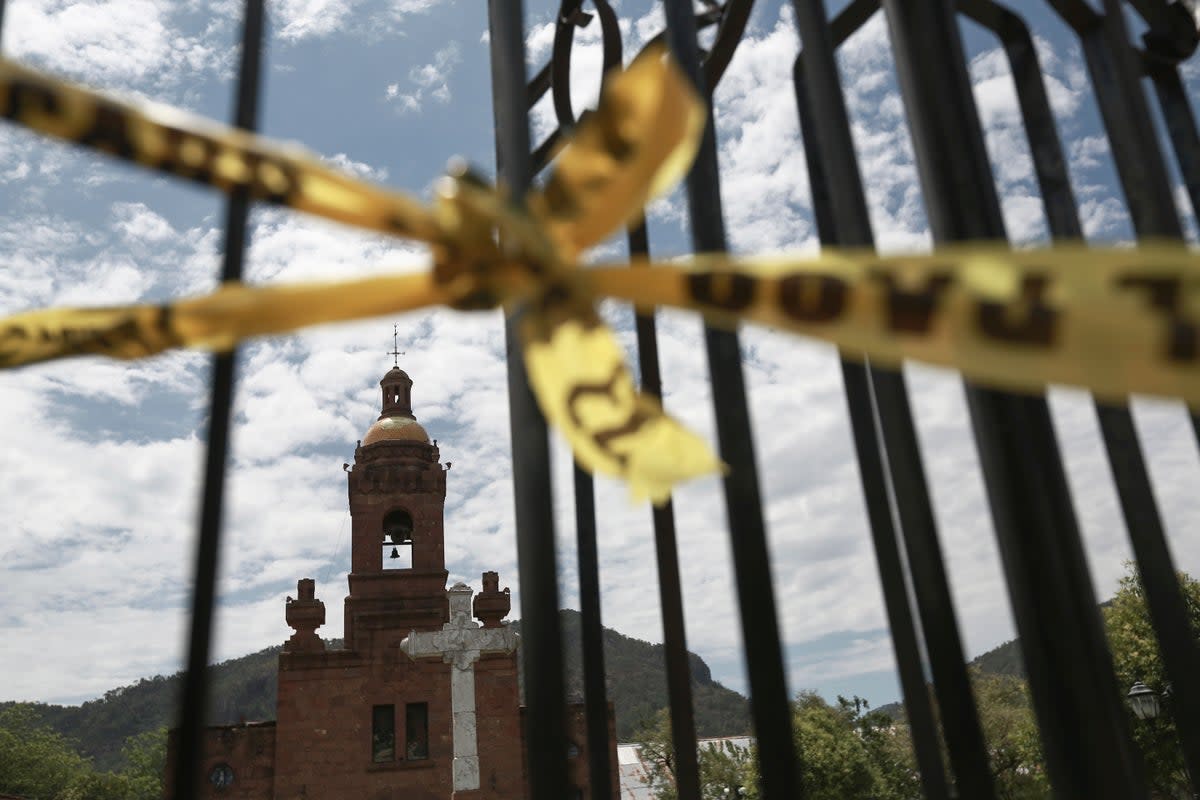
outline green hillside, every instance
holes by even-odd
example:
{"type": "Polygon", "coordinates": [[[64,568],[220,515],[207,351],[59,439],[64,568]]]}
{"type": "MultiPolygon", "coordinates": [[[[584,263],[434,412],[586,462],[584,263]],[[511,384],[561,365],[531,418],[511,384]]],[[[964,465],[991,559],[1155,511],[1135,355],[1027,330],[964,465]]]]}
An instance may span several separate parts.
{"type": "MultiPolygon", "coordinates": [[[[968,666],[977,668],[982,674],[1008,676],[1025,678],[1019,640],[1010,640],[980,655],[968,662],[968,666]]],[[[904,705],[900,700],[877,707],[875,710],[897,720],[903,719],[904,705]]]]}
{"type": "MultiPolygon", "coordinates": [[[[120,768],[120,749],[127,737],[174,723],[178,695],[181,690],[181,675],[157,676],[107,692],[102,698],[76,706],[29,704],[40,719],[78,744],[80,753],[93,758],[97,768],[104,770],[120,768]]],[[[614,703],[618,738],[627,740],[642,720],[667,703],[663,647],[626,636],[605,628],[604,638],[610,700],[614,703]]],[[[274,719],[277,684],[277,660],[279,645],[214,666],[211,719],[217,724],[274,719]]],[[[701,737],[743,734],[751,729],[746,698],[714,681],[707,665],[698,655],[690,654],[698,733],[701,737]]],[[[580,614],[566,609],[562,613],[569,697],[577,700],[583,689],[580,649],[580,614]]],[[[340,639],[329,644],[340,648],[340,639]]],[[[15,704],[0,702],[0,708],[15,704]]]]}
{"type": "MultiPolygon", "coordinates": [[[[605,663],[609,698],[614,704],[618,739],[627,741],[643,721],[668,704],[665,671],[665,652],[663,646],[624,636],[617,631],[604,628],[605,663]]],[[[742,735],[751,730],[748,705],[745,697],[713,680],[710,669],[700,656],[689,652],[697,731],[700,737],[742,735]]],[[[578,611],[564,610],[560,612],[564,636],[568,697],[576,702],[582,699],[581,617],[578,611]]],[[[519,632],[520,622],[513,624],[519,632]]]]}

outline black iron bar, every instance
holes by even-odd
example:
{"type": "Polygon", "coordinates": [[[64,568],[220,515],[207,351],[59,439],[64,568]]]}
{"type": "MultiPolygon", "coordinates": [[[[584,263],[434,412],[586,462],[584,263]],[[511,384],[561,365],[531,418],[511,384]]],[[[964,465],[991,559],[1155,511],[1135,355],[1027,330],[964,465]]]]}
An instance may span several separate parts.
{"type": "Polygon", "coordinates": [[[1189,8],[1178,0],[1127,0],[1147,24],[1149,29],[1141,36],[1147,50],[1175,63],[1190,57],[1200,43],[1200,32],[1189,8]]]}
{"type": "MultiPolygon", "coordinates": [[[[190,800],[198,795],[204,731],[208,710],[208,668],[211,646],[223,510],[226,465],[228,460],[230,420],[235,373],[236,349],[214,357],[204,479],[196,554],[187,666],[184,677],[179,724],[178,752],[172,796],[177,800],[190,800]]],[[[263,0],[246,0],[245,4],[234,125],[247,131],[256,129],[265,13],[263,0]]],[[[246,246],[249,204],[246,192],[238,189],[227,200],[222,282],[241,281],[246,246]]]]}
{"type": "Polygon", "coordinates": [[[581,642],[588,755],[590,797],[596,800],[608,800],[613,797],[612,768],[609,749],[610,737],[602,622],[594,483],[591,475],[575,463],[573,469],[581,623],[581,642]]]}
{"type": "MultiPolygon", "coordinates": [[[[898,371],[868,367],[842,359],[841,366],[862,484],[909,727],[925,796],[934,800],[949,798],[937,727],[925,681],[921,649],[915,625],[888,494],[889,476],[884,470],[879,428],[900,427],[909,429],[908,437],[890,437],[888,453],[892,484],[906,473],[925,474],[902,376],[898,371]],[[879,420],[872,404],[871,382],[889,389],[877,398],[879,420]]],[[[814,209],[821,241],[828,244],[870,248],[873,237],[834,53],[834,36],[821,0],[793,3],[803,49],[797,60],[794,77],[814,209]]],[[[944,681],[941,694],[950,753],[962,773],[971,766],[988,774],[980,728],[967,677],[945,574],[938,594],[944,602],[921,606],[922,617],[934,637],[933,648],[957,673],[958,696],[951,696],[944,681]]],[[[902,514],[911,523],[931,526],[916,538],[932,539],[933,547],[919,548],[916,555],[939,553],[929,494],[922,485],[895,493],[896,504],[925,510],[902,514]]],[[[989,788],[969,779],[959,783],[981,793],[989,788]]]]}
{"type": "MultiPolygon", "coordinates": [[[[760,755],[759,763],[763,800],[791,800],[801,796],[788,694],[769,561],[765,526],[737,333],[704,328],[720,454],[731,470],[723,481],[751,698],[751,706],[760,755]]],[[[726,249],[712,113],[710,108],[700,150],[686,182],[692,243],[696,252],[718,252],[726,249]]],[[[707,95],[701,79],[695,17],[687,0],[664,0],[668,45],[701,96],[707,95]]]]}
{"type": "Polygon", "coordinates": [[[570,64],[576,27],[583,27],[590,23],[590,16],[586,16],[582,9],[582,0],[562,0],[557,14],[550,65],[552,100],[559,130],[569,130],[575,123],[570,94],[570,64]]]}
{"type": "Polygon", "coordinates": [[[728,0],[721,6],[718,28],[710,50],[703,56],[701,66],[703,77],[703,84],[711,96],[728,66],[741,39],[753,9],[754,0],[728,0]]]}
{"type": "MultiPolygon", "coordinates": [[[[698,799],[701,792],[690,666],[687,644],[673,502],[651,507],[655,543],[660,606],[663,627],[667,683],[673,747],[675,755],[674,772],[679,800],[698,799]]],[[[653,314],[636,314],[635,321],[641,387],[644,392],[662,399],[662,385],[656,335],[656,323],[653,314]]],[[[627,232],[630,256],[649,256],[649,244],[645,225],[641,224],[627,232]]]]}
{"type": "MultiPolygon", "coordinates": [[[[602,620],[594,481],[591,476],[576,462],[573,467],[577,549],[581,621],[581,643],[589,773],[589,797],[607,800],[614,794],[610,753],[609,709],[602,620]]],[[[559,9],[551,60],[535,81],[547,74],[559,126],[546,143],[552,146],[562,132],[576,123],[570,96],[570,61],[575,28],[588,25],[592,18],[582,11],[581,0],[564,0],[559,9]]],[[[600,14],[604,44],[603,75],[607,78],[610,69],[621,64],[621,41],[615,13],[603,0],[593,0],[600,14]]],[[[539,172],[549,160],[549,149],[542,145],[531,155],[533,175],[539,172]]],[[[535,86],[530,84],[529,107],[536,101],[534,94],[535,86]]]]}
{"type": "MultiPolygon", "coordinates": [[[[1120,701],[1048,408],[1043,397],[1011,395],[967,384],[966,393],[1008,587],[1041,732],[1050,780],[1058,797],[1145,798],[1144,782],[1129,740],[1127,720],[1120,701]]],[[[949,3],[942,0],[907,1],[883,0],[896,56],[901,91],[904,96],[932,233],[937,242],[1004,240],[1005,231],[964,58],[960,34],[949,3]]]]}
{"type": "Polygon", "coordinates": [[[1147,64],[1147,73],[1153,82],[1167,131],[1181,175],[1195,214],[1200,215],[1200,134],[1178,68],[1174,65],[1147,64]]]}
{"type": "Polygon", "coordinates": [[[1051,4],[1079,36],[1098,105],[1111,146],[1115,166],[1134,226],[1139,236],[1182,238],[1182,232],[1170,188],[1170,183],[1146,100],[1140,86],[1142,70],[1129,43],[1119,5],[1104,1],[1110,12],[1102,15],[1092,10],[1083,0],[1050,0],[1051,4]]]}
{"type": "MultiPolygon", "coordinates": [[[[567,794],[565,706],[562,644],[547,427],[530,389],[525,371],[519,331],[522,309],[515,309],[506,320],[507,367],[522,630],[522,655],[525,683],[525,738],[531,800],[562,800],[567,794]]],[[[530,146],[527,113],[528,97],[524,49],[522,0],[488,0],[497,178],[507,187],[513,198],[521,198],[531,182],[530,146]]]]}
{"type": "MultiPolygon", "coordinates": [[[[1180,590],[1133,419],[1127,406],[1096,403],[1098,420],[1125,521],[1145,589],[1151,617],[1161,643],[1164,663],[1172,680],[1183,692],[1174,691],[1185,758],[1193,775],[1200,771],[1200,687],[1196,687],[1195,676],[1200,675],[1200,653],[1191,634],[1185,602],[1180,590]]],[[[1083,240],[1083,234],[1066,168],[1066,160],[1057,132],[1031,33],[1020,16],[988,0],[959,0],[961,10],[999,35],[1009,60],[1051,235],[1056,239],[1083,240]]],[[[1113,139],[1114,153],[1128,171],[1134,169],[1133,160],[1141,161],[1141,151],[1130,154],[1127,148],[1143,146],[1131,140],[1126,130],[1113,139]]],[[[1106,99],[1110,112],[1123,103],[1118,96],[1106,99]]]]}
{"type": "MultiPolygon", "coordinates": [[[[546,66],[541,70],[537,74],[529,83],[527,88],[528,94],[527,107],[531,109],[545,94],[550,89],[551,83],[551,63],[548,62],[546,66]]],[[[534,170],[534,175],[539,170],[534,170]]]]}

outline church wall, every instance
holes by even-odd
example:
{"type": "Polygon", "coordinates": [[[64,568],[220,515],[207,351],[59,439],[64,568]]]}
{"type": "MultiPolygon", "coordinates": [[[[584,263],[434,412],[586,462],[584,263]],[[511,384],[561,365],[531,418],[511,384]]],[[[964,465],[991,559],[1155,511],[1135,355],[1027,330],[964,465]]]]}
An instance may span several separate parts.
{"type": "MultiPolygon", "coordinates": [[[[295,798],[356,797],[364,800],[443,799],[450,784],[453,752],[451,734],[449,666],[441,662],[411,663],[395,648],[388,652],[329,660],[325,663],[303,664],[295,657],[286,668],[281,660],[278,701],[277,796],[280,800],[295,798]],[[401,710],[407,703],[428,703],[429,715],[429,759],[409,761],[399,759],[380,764],[372,761],[372,712],[374,705],[392,705],[401,710]]],[[[396,734],[398,755],[402,755],[402,713],[396,734]]]]}
{"type": "MultiPolygon", "coordinates": [[[[571,785],[580,789],[580,793],[575,796],[582,800],[605,800],[601,798],[594,798],[591,787],[586,714],[585,706],[579,703],[569,704],[567,711],[567,735],[579,748],[578,755],[568,760],[568,779],[571,785]]],[[[607,706],[607,717],[610,773],[610,784],[613,788],[613,800],[619,796],[619,769],[616,746],[617,742],[614,707],[610,701],[607,706]]]]}
{"type": "Polygon", "coordinates": [[[480,760],[480,797],[501,800],[525,798],[526,794],[517,672],[517,653],[505,655],[484,656],[475,665],[477,742],[480,760]]]}
{"type": "MultiPolygon", "coordinates": [[[[273,722],[207,727],[202,734],[204,759],[199,772],[202,782],[198,797],[202,800],[270,800],[275,797],[274,784],[276,726],[273,722]],[[226,785],[219,785],[213,778],[218,771],[226,785]]],[[[178,729],[172,729],[168,735],[167,760],[164,776],[164,797],[171,800],[174,782],[178,741],[178,729]]]]}
{"type": "MultiPolygon", "coordinates": [[[[582,703],[569,703],[566,710],[566,729],[567,741],[564,745],[568,755],[568,784],[572,788],[569,800],[606,800],[593,795],[590,779],[586,709],[582,703]]],[[[607,708],[608,739],[611,786],[613,790],[610,800],[619,800],[619,767],[617,759],[617,742],[614,707],[610,701],[607,708]]],[[[521,706],[520,722],[523,736],[526,708],[521,706]]],[[[523,755],[525,747],[523,742],[521,750],[523,755]]]]}

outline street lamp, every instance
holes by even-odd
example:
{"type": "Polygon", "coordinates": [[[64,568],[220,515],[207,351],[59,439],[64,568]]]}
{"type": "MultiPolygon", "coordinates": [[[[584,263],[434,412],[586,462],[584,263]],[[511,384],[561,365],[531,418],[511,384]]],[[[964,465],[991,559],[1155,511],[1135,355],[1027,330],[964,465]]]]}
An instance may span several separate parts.
{"type": "MultiPolygon", "coordinates": [[[[1160,695],[1140,681],[1136,681],[1126,696],[1129,705],[1134,714],[1141,720],[1150,720],[1158,717],[1161,709],[1160,695]]],[[[1195,786],[1185,760],[1183,768],[1189,784],[1195,786]]],[[[1169,697],[1171,690],[1169,683],[1163,693],[1162,697],[1169,697]]],[[[1192,798],[1200,800],[1200,793],[1193,791],[1192,798]]]]}
{"type": "Polygon", "coordinates": [[[1136,681],[1127,694],[1127,701],[1132,711],[1139,719],[1146,720],[1157,718],[1160,712],[1160,698],[1158,693],[1140,681],[1136,681]]]}

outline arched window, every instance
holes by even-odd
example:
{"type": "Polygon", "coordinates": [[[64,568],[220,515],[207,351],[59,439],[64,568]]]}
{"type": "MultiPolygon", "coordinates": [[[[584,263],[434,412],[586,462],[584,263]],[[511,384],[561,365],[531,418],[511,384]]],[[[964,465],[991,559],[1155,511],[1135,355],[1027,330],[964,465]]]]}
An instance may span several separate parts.
{"type": "Polygon", "coordinates": [[[413,521],[411,515],[403,509],[397,509],[388,513],[383,520],[382,529],[383,569],[405,569],[412,567],[412,541],[413,521]]]}

